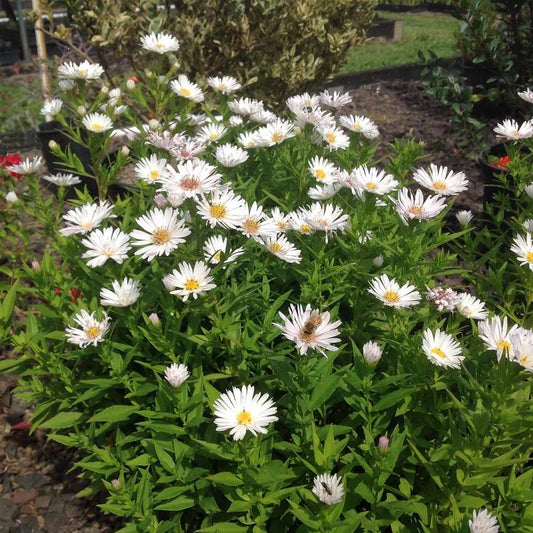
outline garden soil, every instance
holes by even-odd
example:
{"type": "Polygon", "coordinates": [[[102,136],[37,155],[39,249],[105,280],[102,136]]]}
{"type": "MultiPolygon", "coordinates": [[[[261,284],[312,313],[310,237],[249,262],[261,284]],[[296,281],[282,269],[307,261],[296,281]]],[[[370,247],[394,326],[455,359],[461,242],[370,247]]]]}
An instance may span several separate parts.
{"type": "MultiPolygon", "coordinates": [[[[106,533],[118,530],[119,524],[114,518],[105,516],[99,510],[97,504],[102,501],[103,495],[91,501],[77,498],[76,493],[83,489],[84,483],[76,477],[77,472],[72,466],[76,459],[71,452],[52,442],[47,442],[44,431],[37,431],[30,435],[27,421],[31,415],[31,408],[11,395],[17,379],[11,376],[0,376],[0,533],[31,533],[35,532],[74,533],[106,533]]],[[[453,115],[448,109],[427,95],[419,81],[387,81],[358,87],[352,91],[354,101],[346,112],[366,115],[378,124],[384,144],[397,138],[422,140],[428,159],[423,164],[433,163],[447,166],[455,171],[463,171],[471,181],[469,190],[456,199],[456,207],[480,213],[482,206],[483,185],[475,157],[483,147],[465,143],[465,135],[453,121],[453,115]]],[[[487,123],[487,144],[495,141],[492,132],[493,124],[487,123]]]]}

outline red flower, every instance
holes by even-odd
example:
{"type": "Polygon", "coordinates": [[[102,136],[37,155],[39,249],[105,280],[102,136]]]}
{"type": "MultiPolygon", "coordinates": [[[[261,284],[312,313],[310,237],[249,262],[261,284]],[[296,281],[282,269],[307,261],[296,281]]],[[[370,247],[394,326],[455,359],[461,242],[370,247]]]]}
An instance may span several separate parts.
{"type": "Polygon", "coordinates": [[[12,426],[11,429],[20,430],[25,430],[30,429],[31,426],[29,422],[24,420],[24,421],[18,423],[12,426]]]}
{"type": "Polygon", "coordinates": [[[61,289],[60,289],[56,287],[54,290],[55,293],[57,294],[61,294],[61,289]]]}
{"type": "Polygon", "coordinates": [[[136,83],[139,81],[137,77],[136,76],[132,76],[128,78],[128,81],[130,81],[130,80],[136,83]]]}
{"type": "Polygon", "coordinates": [[[494,166],[501,169],[507,169],[509,164],[511,161],[510,157],[507,155],[499,158],[493,163],[493,167],[494,166]]]}
{"type": "MultiPolygon", "coordinates": [[[[9,153],[4,156],[0,156],[0,167],[4,168],[21,163],[22,159],[18,153],[9,153]]],[[[20,178],[21,174],[9,171],[8,174],[16,178],[20,178]]]]}
{"type": "Polygon", "coordinates": [[[82,293],[80,289],[74,288],[70,288],[71,300],[72,303],[77,303],[77,301],[81,299],[82,293]]]}

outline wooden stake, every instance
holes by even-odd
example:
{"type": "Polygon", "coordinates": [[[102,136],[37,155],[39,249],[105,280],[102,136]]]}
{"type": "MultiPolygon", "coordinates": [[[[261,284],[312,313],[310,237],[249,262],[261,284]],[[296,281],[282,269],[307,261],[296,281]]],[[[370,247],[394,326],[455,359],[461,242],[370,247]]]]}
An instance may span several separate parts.
{"type": "MultiPolygon", "coordinates": [[[[44,100],[46,102],[50,99],[51,95],[50,84],[50,77],[49,73],[47,52],[46,48],[45,35],[43,29],[43,20],[40,0],[32,0],[32,8],[36,14],[35,29],[38,58],[42,89],[44,100]]],[[[51,121],[53,117],[46,117],[46,121],[51,121]]]]}

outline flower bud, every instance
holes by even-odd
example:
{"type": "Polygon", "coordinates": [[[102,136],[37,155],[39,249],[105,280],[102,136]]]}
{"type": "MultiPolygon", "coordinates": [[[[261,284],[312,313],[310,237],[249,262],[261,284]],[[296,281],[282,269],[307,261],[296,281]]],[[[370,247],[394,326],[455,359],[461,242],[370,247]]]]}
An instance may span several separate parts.
{"type": "Polygon", "coordinates": [[[11,191],[7,193],[5,198],[8,203],[14,203],[18,201],[18,197],[14,191],[11,191]]]}
{"type": "Polygon", "coordinates": [[[533,198],[533,184],[530,184],[526,186],[525,189],[526,194],[531,198],[533,198]]]}
{"type": "Polygon", "coordinates": [[[39,262],[34,260],[34,261],[31,262],[31,267],[33,271],[38,272],[40,271],[40,264],[39,262]]]}
{"type": "Polygon", "coordinates": [[[378,441],[378,448],[383,451],[388,451],[389,447],[389,439],[385,436],[381,436],[378,441]]]}
{"type": "Polygon", "coordinates": [[[55,150],[59,148],[59,144],[55,141],[54,140],[50,140],[48,143],[48,148],[49,146],[50,150],[55,150]]]}
{"type": "Polygon", "coordinates": [[[376,343],[371,341],[364,344],[363,349],[363,356],[368,364],[373,364],[377,363],[380,359],[382,355],[382,348],[376,343]]]}
{"type": "Polygon", "coordinates": [[[121,484],[119,479],[113,479],[111,482],[113,488],[118,489],[121,487],[121,484]]]}
{"type": "Polygon", "coordinates": [[[294,126],[294,132],[298,135],[302,133],[302,130],[300,126],[294,126]]]}
{"type": "Polygon", "coordinates": [[[123,146],[121,149],[121,151],[122,155],[127,156],[130,154],[130,151],[128,147],[127,146],[123,146]]]}
{"type": "Polygon", "coordinates": [[[463,210],[456,213],[456,218],[461,225],[464,226],[468,225],[471,221],[473,217],[473,213],[469,210],[463,210]]]}
{"type": "Polygon", "coordinates": [[[130,78],[130,79],[127,80],[126,85],[129,90],[133,90],[135,88],[136,84],[134,80],[130,78]]]}
{"type": "Polygon", "coordinates": [[[161,208],[165,206],[168,203],[166,198],[163,194],[159,193],[157,193],[154,197],[154,201],[157,207],[161,208]]]}
{"type": "Polygon", "coordinates": [[[159,123],[160,122],[155,119],[150,119],[148,124],[150,129],[150,130],[154,131],[158,129],[160,125],[159,123]]]}
{"type": "Polygon", "coordinates": [[[152,78],[154,74],[153,73],[152,71],[148,70],[146,70],[145,73],[146,77],[150,79],[151,78],[152,78]]]}
{"type": "Polygon", "coordinates": [[[160,324],[160,320],[157,314],[155,313],[151,313],[148,318],[149,318],[150,322],[155,326],[159,326],[160,324]]]}
{"type": "Polygon", "coordinates": [[[384,262],[384,259],[382,255],[379,255],[373,259],[373,265],[378,268],[382,266],[384,262]]]}
{"type": "Polygon", "coordinates": [[[86,114],[86,108],[83,106],[81,105],[77,107],[77,110],[78,114],[82,115],[82,116],[86,114]]]}
{"type": "Polygon", "coordinates": [[[166,77],[162,75],[158,76],[158,82],[161,84],[165,84],[166,82],[166,77]]]}
{"type": "Polygon", "coordinates": [[[104,94],[108,94],[109,92],[109,88],[105,85],[104,84],[101,88],[101,92],[104,94]]]}

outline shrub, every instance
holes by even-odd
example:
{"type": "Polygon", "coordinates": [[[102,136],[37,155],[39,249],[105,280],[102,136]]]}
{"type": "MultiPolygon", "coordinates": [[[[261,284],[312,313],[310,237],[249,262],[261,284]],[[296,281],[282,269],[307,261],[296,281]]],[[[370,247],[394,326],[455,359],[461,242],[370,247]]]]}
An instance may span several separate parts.
{"type": "MultiPolygon", "coordinates": [[[[91,150],[90,170],[72,152],[52,148],[73,173],[97,178],[100,202],[79,187],[76,176],[46,177],[59,187],[57,200],[42,191],[38,159],[9,169],[25,174],[16,209],[41,221],[47,240],[39,265],[23,269],[24,287],[40,300],[27,308],[26,320],[10,337],[19,357],[0,362],[0,369],[21,374],[19,393],[35,405],[32,424],[49,429],[51,438],[78,451],[78,466],[90,484],[84,494],[106,493],[102,510],[125,518],[124,532],[297,532],[466,531],[469,519],[515,531],[527,531],[532,522],[531,485],[531,374],[533,366],[531,319],[531,235],[513,245],[472,224],[467,213],[456,232],[449,231],[452,198],[468,184],[463,173],[424,164],[421,142],[394,141],[377,160],[378,127],[365,117],[329,113],[348,104],[351,96],[341,93],[304,94],[288,101],[292,120],[273,117],[260,103],[220,93],[216,99],[165,65],[163,53],[152,62],[162,67],[144,80],[102,90],[101,69],[94,65],[62,65],[64,99],[49,102],[43,112],[63,123],[71,138],[91,150]],[[111,201],[105,197],[110,185],[121,177],[125,163],[135,163],[136,189],[111,201]],[[111,162],[106,155],[112,139],[121,135],[130,142],[111,162]],[[450,283],[460,275],[459,292],[440,284],[450,283]],[[153,117],[145,124],[147,99],[153,117]]],[[[517,231],[532,208],[529,197],[521,193],[530,163],[533,126],[523,128],[525,158],[511,154],[519,181],[514,224],[517,231]]],[[[147,48],[161,52],[177,47],[174,41],[153,36],[144,40],[147,48]]],[[[236,81],[225,79],[226,92],[236,81]]]]}
{"type": "MultiPolygon", "coordinates": [[[[117,58],[138,59],[138,35],[146,31],[168,31],[177,34],[182,44],[181,52],[182,70],[191,75],[211,76],[229,73],[248,83],[258,81],[249,89],[253,95],[278,101],[296,91],[316,87],[337,72],[344,62],[349,48],[362,42],[373,19],[376,0],[298,0],[292,3],[281,0],[229,0],[224,2],[187,0],[175,1],[175,8],[158,9],[161,3],[155,0],[139,2],[107,0],[90,1],[66,0],[66,4],[73,19],[73,28],[85,36],[95,48],[101,62],[105,65],[116,63],[117,58]]],[[[65,36],[65,28],[57,34],[65,36]]]]}

